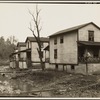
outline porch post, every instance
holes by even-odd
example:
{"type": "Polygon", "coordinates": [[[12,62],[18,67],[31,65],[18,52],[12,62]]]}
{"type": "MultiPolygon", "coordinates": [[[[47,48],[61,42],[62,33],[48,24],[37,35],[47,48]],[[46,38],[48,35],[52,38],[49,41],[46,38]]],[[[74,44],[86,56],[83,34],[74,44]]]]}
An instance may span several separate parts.
{"type": "Polygon", "coordinates": [[[63,72],[65,70],[64,67],[66,65],[63,65],[63,72]]]}
{"type": "Polygon", "coordinates": [[[55,70],[58,71],[58,64],[55,64],[55,70]]]}
{"type": "Polygon", "coordinates": [[[86,75],[88,75],[88,62],[87,61],[88,57],[86,57],[86,75]]]}
{"type": "Polygon", "coordinates": [[[88,50],[86,48],[86,53],[85,57],[86,63],[86,75],[88,75],[88,50]]]}

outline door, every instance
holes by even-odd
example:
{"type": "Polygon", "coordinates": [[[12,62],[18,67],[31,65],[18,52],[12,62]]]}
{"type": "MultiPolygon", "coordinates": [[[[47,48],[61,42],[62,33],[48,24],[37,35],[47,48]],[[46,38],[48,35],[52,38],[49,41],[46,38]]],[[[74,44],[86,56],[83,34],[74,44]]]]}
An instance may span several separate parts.
{"type": "Polygon", "coordinates": [[[29,52],[31,51],[27,52],[27,66],[28,68],[32,67],[31,60],[31,52],[29,52]]]}

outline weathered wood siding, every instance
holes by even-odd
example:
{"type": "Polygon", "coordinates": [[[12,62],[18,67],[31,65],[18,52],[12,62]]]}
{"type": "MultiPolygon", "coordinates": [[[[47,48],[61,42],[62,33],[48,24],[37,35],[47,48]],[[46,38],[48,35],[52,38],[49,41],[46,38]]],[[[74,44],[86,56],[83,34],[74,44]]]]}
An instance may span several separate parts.
{"type": "Polygon", "coordinates": [[[26,52],[21,52],[20,54],[20,58],[23,58],[21,59],[26,60],[26,52]]]}
{"type": "Polygon", "coordinates": [[[32,43],[28,40],[27,39],[26,45],[26,49],[28,49],[32,47],[32,43]],[[29,48],[28,46],[29,44],[29,48]]]}
{"type": "MultiPolygon", "coordinates": [[[[36,42],[32,42],[32,50],[31,48],[32,52],[31,50],[31,56],[32,62],[40,62],[38,51],[37,52],[38,44],[36,42]]],[[[43,49],[49,44],[47,43],[43,43],[43,45],[44,45],[42,49],[43,53],[43,61],[45,61],[45,51],[43,49]]]]}
{"type": "Polygon", "coordinates": [[[49,59],[49,51],[45,51],[45,59],[49,59]]]}
{"type": "Polygon", "coordinates": [[[79,37],[79,41],[88,41],[88,31],[90,30],[94,31],[94,42],[100,42],[100,30],[92,24],[90,24],[86,26],[78,30],[80,31],[78,31],[79,37]]]}
{"type": "Polygon", "coordinates": [[[51,37],[50,40],[50,63],[56,63],[60,64],[58,63],[65,64],[77,64],[77,32],[71,32],[73,33],[69,33],[63,34],[64,38],[64,43],[61,44],[60,41],[60,36],[57,36],[57,43],[58,44],[54,45],[54,37],[51,37]],[[58,54],[56,55],[58,55],[57,59],[54,59],[54,49],[57,49],[58,54]]]}
{"type": "Polygon", "coordinates": [[[21,51],[26,49],[26,47],[22,46],[18,46],[18,51],[21,51]]]}

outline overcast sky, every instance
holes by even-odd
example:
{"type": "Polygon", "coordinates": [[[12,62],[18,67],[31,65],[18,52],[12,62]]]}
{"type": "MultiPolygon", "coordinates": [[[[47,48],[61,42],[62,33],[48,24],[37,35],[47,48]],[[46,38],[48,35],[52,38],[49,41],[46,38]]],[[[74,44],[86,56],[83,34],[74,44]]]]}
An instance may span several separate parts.
{"type": "MultiPolygon", "coordinates": [[[[41,36],[48,36],[54,33],[63,29],[64,29],[78,25],[90,22],[93,22],[99,26],[100,26],[100,5],[98,4],[63,4],[58,5],[52,4],[41,4],[40,3],[39,8],[43,10],[41,10],[41,21],[42,27],[41,36]]],[[[35,4],[4,4],[0,3],[0,36],[4,36],[6,38],[12,35],[14,35],[18,40],[19,41],[24,42],[27,36],[32,36],[32,34],[30,30],[28,29],[29,25],[30,22],[32,18],[28,11],[29,8],[32,11],[36,10],[35,9],[35,4]]]]}

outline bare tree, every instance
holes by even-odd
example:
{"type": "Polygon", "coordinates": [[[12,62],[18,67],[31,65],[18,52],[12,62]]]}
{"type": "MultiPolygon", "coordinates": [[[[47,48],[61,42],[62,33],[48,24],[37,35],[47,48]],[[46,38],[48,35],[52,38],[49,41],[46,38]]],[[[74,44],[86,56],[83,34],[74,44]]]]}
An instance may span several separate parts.
{"type": "Polygon", "coordinates": [[[41,50],[41,39],[40,39],[40,32],[41,32],[42,27],[40,27],[40,22],[42,21],[40,20],[40,11],[42,10],[38,9],[38,6],[36,5],[36,10],[35,13],[31,13],[30,9],[29,12],[32,17],[32,22],[30,23],[30,27],[29,27],[30,30],[33,33],[33,36],[34,36],[38,45],[37,51],[38,51],[39,57],[40,58],[40,62],[41,62],[41,67],[43,71],[45,67],[44,67],[44,64],[42,59],[42,50],[41,50]],[[34,28],[32,28],[32,24],[34,24],[34,28]],[[33,23],[32,22],[33,22],[33,23]]]}

